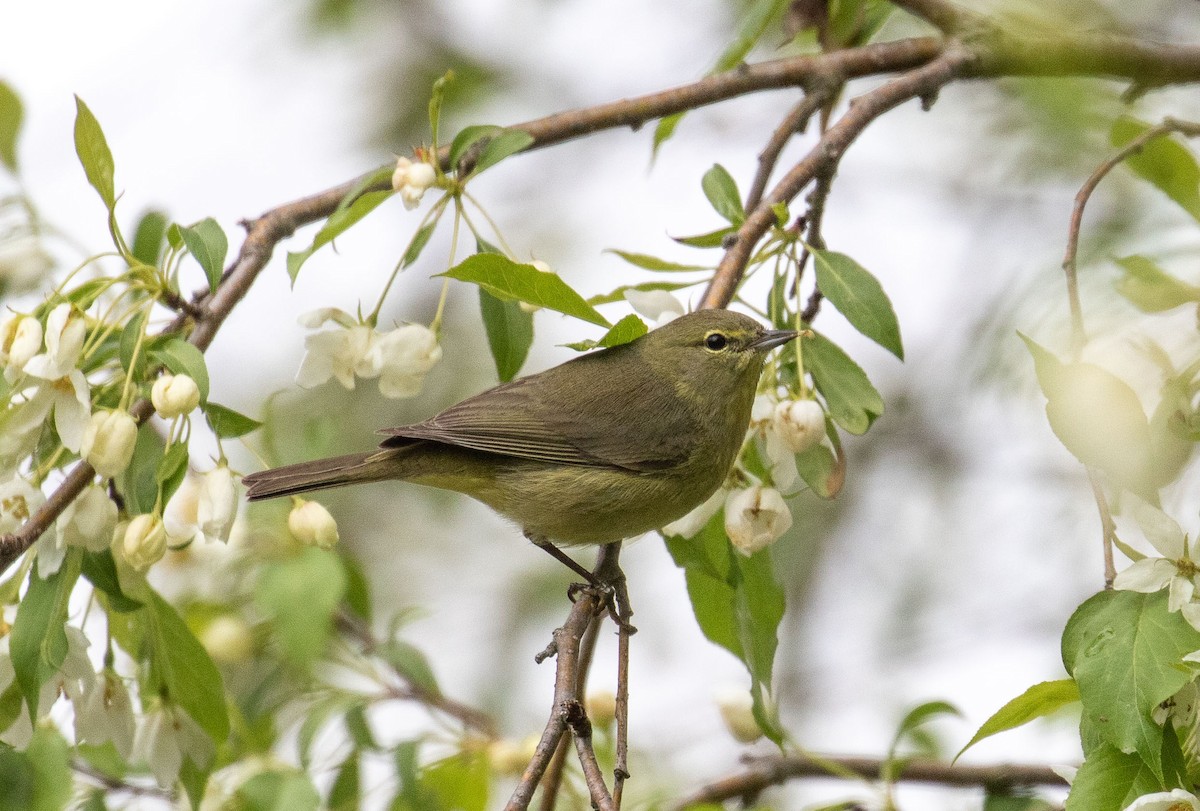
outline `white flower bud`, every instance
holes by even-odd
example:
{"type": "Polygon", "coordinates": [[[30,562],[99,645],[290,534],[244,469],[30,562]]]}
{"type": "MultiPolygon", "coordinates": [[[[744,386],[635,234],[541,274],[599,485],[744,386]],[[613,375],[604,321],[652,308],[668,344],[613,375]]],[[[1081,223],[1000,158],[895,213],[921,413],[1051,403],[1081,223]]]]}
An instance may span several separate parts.
{"type": "Polygon", "coordinates": [[[86,332],[86,325],[82,316],[70,303],[64,303],[55,307],[47,318],[44,334],[45,352],[34,357],[25,365],[25,372],[33,376],[49,380],[56,380],[69,374],[76,366],[81,355],[86,332]]]}
{"type": "Polygon", "coordinates": [[[151,401],[160,416],[169,419],[188,414],[200,404],[200,392],[197,384],[190,376],[183,374],[177,375],[163,374],[154,382],[151,393],[151,401]]]}
{"type": "Polygon", "coordinates": [[[392,186],[394,190],[398,191],[408,184],[408,172],[412,165],[412,161],[407,157],[397,157],[396,166],[392,176],[392,186]]]}
{"type": "Polygon", "coordinates": [[[377,360],[380,378],[379,386],[381,394],[390,398],[412,397],[420,392],[426,374],[441,359],[442,351],[434,332],[422,325],[408,324],[377,335],[372,354],[377,360]]]}
{"type": "Polygon", "coordinates": [[[103,478],[112,478],[123,472],[131,462],[137,435],[137,423],[129,413],[120,410],[102,411],[92,413],[84,432],[80,447],[80,454],[103,478]]]}
{"type": "Polygon", "coordinates": [[[12,383],[23,372],[26,365],[40,350],[43,338],[43,331],[41,322],[29,315],[13,314],[0,325],[0,363],[4,368],[6,378],[12,383]]]}
{"type": "Polygon", "coordinates": [[[392,178],[392,188],[399,192],[406,209],[414,209],[419,203],[425,191],[435,183],[437,178],[436,171],[432,165],[423,161],[414,162],[406,157],[399,157],[392,178]]]}
{"type": "Polygon", "coordinates": [[[748,488],[731,492],[725,503],[725,530],[733,545],[744,555],[749,556],[774,542],[792,525],[792,517],[787,505],[779,491],[773,488],[754,485],[748,488]]]}
{"type": "Polygon", "coordinates": [[[606,727],[613,723],[616,715],[616,698],[614,693],[607,689],[595,689],[588,692],[585,699],[585,707],[588,718],[595,726],[606,727]]]}
{"type": "Polygon", "coordinates": [[[118,508],[102,486],[93,485],[86,488],[64,511],[58,520],[56,526],[58,546],[63,548],[70,546],[82,547],[92,552],[99,552],[109,548],[118,517],[118,508]]]}
{"type": "Polygon", "coordinates": [[[144,571],[163,557],[166,550],[166,531],[160,516],[156,514],[142,514],[133,518],[126,527],[122,541],[121,550],[129,564],[140,571],[144,571]]]}
{"type": "Polygon", "coordinates": [[[803,453],[822,441],[825,435],[825,418],[823,409],[817,401],[810,399],[782,401],[775,406],[773,417],[773,427],[791,451],[796,454],[803,453]]]}
{"type": "Polygon", "coordinates": [[[135,723],[130,695],[122,679],[112,669],[105,669],[79,702],[75,706],[75,731],[77,741],[99,746],[110,740],[124,759],[130,758],[135,731],[135,723]]]}
{"type": "Polygon", "coordinates": [[[436,181],[437,176],[434,167],[426,162],[423,161],[411,164],[407,173],[407,185],[422,190],[430,188],[436,181]]]}
{"type": "Polygon", "coordinates": [[[289,513],[287,522],[289,530],[296,540],[305,545],[329,549],[339,541],[338,529],[335,520],[326,508],[317,502],[298,499],[298,502],[289,513]]]}
{"type": "Polygon", "coordinates": [[[254,640],[253,633],[248,623],[239,616],[228,614],[223,614],[211,620],[199,635],[199,640],[211,657],[220,663],[235,664],[248,660],[254,651],[254,640]]]}
{"type": "Polygon", "coordinates": [[[227,542],[236,516],[238,501],[236,487],[232,474],[227,466],[220,465],[202,476],[197,506],[197,524],[200,532],[205,539],[227,542]]]}
{"type": "Polygon", "coordinates": [[[764,736],[753,714],[753,698],[747,690],[733,688],[720,690],[714,697],[718,708],[727,729],[735,739],[742,743],[752,743],[764,736]]]}

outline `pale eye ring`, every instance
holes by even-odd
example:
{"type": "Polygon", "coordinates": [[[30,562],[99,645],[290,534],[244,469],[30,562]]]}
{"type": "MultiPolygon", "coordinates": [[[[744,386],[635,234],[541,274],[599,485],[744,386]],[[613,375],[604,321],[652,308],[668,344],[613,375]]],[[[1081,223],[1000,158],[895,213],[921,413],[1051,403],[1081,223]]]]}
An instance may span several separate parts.
{"type": "Polygon", "coordinates": [[[705,347],[711,351],[719,351],[724,349],[728,345],[728,340],[726,336],[719,332],[714,332],[707,335],[704,340],[705,347]]]}

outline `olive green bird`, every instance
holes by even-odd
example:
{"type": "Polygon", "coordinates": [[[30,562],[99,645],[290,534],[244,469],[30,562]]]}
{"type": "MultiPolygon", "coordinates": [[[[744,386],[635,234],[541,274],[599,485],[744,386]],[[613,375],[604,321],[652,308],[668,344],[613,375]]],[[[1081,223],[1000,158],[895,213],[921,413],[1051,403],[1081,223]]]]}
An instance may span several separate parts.
{"type": "Polygon", "coordinates": [[[380,431],[387,436],[378,450],[285,466],[245,476],[249,499],[256,500],[354,484],[394,479],[460,492],[481,501],[519,525],[536,544],[601,544],[638,536],[683,516],[720,488],[742,445],[767,351],[797,337],[792,330],[769,331],[747,316],[724,310],[705,310],[680,317],[629,343],[586,354],[548,370],[501,385],[452,406],[424,422],[380,431]]]}

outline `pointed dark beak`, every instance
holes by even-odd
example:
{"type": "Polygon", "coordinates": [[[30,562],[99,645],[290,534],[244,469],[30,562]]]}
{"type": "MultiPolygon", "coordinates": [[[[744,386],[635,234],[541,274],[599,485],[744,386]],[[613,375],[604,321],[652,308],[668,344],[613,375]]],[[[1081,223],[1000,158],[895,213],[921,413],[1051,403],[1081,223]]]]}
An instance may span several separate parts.
{"type": "Polygon", "coordinates": [[[757,350],[766,351],[786,343],[796,338],[799,333],[794,330],[769,330],[752,342],[750,346],[757,350]]]}

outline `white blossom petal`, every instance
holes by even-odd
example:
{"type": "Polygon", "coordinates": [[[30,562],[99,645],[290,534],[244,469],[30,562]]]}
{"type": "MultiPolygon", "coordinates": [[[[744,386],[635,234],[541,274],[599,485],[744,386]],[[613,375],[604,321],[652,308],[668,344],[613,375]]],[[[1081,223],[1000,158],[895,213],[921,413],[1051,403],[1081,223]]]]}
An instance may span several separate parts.
{"type": "Polygon", "coordinates": [[[1114,581],[1114,588],[1121,590],[1128,590],[1145,593],[1155,592],[1167,586],[1175,576],[1178,570],[1176,566],[1172,561],[1161,558],[1146,558],[1132,564],[1117,575],[1114,581]]]}
{"type": "Polygon", "coordinates": [[[664,526],[661,530],[664,536],[677,536],[685,538],[690,538],[696,535],[722,507],[729,491],[723,487],[712,494],[708,499],[680,518],[664,526]]]}
{"type": "Polygon", "coordinates": [[[1186,556],[1186,537],[1179,524],[1159,509],[1134,495],[1128,495],[1132,515],[1148,540],[1164,557],[1177,560],[1186,556]]]}

